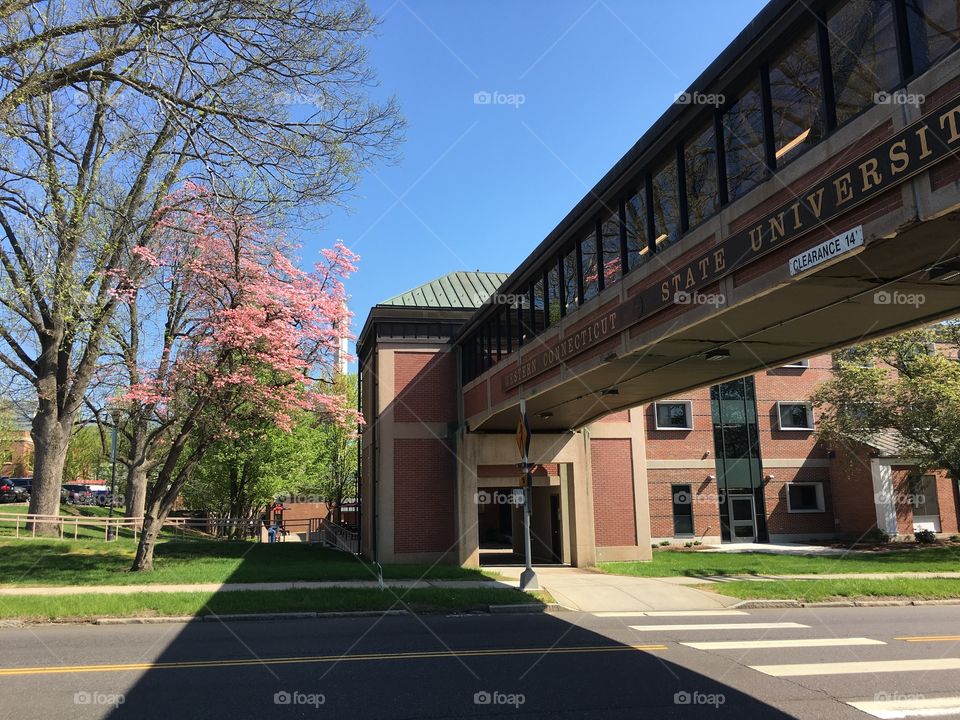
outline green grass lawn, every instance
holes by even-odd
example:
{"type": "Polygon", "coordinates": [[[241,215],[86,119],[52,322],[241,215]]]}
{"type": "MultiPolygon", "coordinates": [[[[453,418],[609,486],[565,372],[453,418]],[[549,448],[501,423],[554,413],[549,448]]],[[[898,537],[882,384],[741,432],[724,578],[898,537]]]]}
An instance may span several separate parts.
{"type": "Polygon", "coordinates": [[[485,609],[492,604],[534,603],[544,605],[544,599],[513,589],[440,589],[434,588],[406,590],[346,589],[339,588],[326,590],[251,591],[211,593],[136,593],[126,595],[22,596],[0,598],[0,619],[13,619],[33,621],[78,619],[108,617],[181,616],[223,615],[241,613],[307,611],[313,612],[400,609],[407,607],[415,611],[485,609]]]}
{"type": "Polygon", "coordinates": [[[960,598],[960,580],[952,579],[908,579],[862,580],[853,579],[835,580],[737,581],[712,584],[703,588],[710,591],[743,599],[791,599],[803,602],[813,602],[842,599],[892,598],[907,599],[937,599],[960,598]]]}
{"type": "MultiPolygon", "coordinates": [[[[311,545],[296,543],[261,544],[257,543],[201,540],[169,540],[158,543],[155,553],[155,570],[149,573],[128,573],[136,548],[134,541],[122,539],[111,543],[100,541],[0,540],[0,585],[119,585],[159,583],[253,582],[331,580],[373,580],[378,576],[371,566],[348,554],[311,545]]],[[[478,570],[448,565],[389,565],[382,568],[386,579],[491,579],[478,570]]]]}
{"type": "Polygon", "coordinates": [[[882,552],[851,552],[845,555],[831,556],[796,556],[759,553],[733,553],[689,552],[663,550],[655,551],[650,562],[612,562],[599,564],[598,569],[606,573],[651,577],[731,575],[769,575],[843,573],[960,571],[960,544],[953,547],[940,547],[909,550],[894,550],[882,552]]]}

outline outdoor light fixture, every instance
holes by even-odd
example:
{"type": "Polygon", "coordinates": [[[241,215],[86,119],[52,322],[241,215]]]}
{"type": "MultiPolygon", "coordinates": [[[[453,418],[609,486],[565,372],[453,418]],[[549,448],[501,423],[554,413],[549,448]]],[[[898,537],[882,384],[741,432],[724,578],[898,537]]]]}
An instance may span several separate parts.
{"type": "Polygon", "coordinates": [[[711,474],[712,475],[708,475],[706,478],[707,481],[714,481],[716,480],[716,476],[711,474]]]}
{"type": "Polygon", "coordinates": [[[601,396],[612,395],[619,395],[619,389],[615,387],[611,387],[600,391],[601,396]]]}
{"type": "Polygon", "coordinates": [[[539,417],[544,420],[547,420],[553,417],[553,413],[550,411],[545,411],[541,413],[540,412],[539,417]]]}
{"type": "Polygon", "coordinates": [[[771,481],[775,479],[775,476],[771,474],[768,474],[764,476],[764,480],[767,481],[771,481]]]}
{"type": "Polygon", "coordinates": [[[704,358],[709,361],[716,361],[725,359],[730,357],[730,350],[723,348],[719,348],[704,352],[704,358]]]}
{"type": "Polygon", "coordinates": [[[604,359],[605,362],[611,362],[617,360],[620,356],[615,352],[608,354],[604,359]]]}

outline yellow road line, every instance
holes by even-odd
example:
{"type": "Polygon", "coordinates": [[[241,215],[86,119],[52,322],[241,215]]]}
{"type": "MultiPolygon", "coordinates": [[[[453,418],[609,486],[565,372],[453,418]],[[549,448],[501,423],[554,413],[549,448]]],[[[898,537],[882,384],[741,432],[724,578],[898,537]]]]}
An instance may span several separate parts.
{"type": "Polygon", "coordinates": [[[960,641],[960,635],[945,635],[941,636],[914,636],[896,637],[895,639],[913,643],[920,642],[933,642],[956,641],[960,641]]]}
{"type": "Polygon", "coordinates": [[[0,676],[41,675],[92,672],[114,672],[164,669],[213,668],[266,665],[346,662],[415,659],[435,659],[492,656],[615,652],[620,651],[643,651],[666,650],[667,646],[660,644],[646,645],[577,646],[571,647],[515,648],[476,650],[384,653],[273,658],[255,658],[166,662],[36,667],[19,667],[0,668],[0,676]]]}

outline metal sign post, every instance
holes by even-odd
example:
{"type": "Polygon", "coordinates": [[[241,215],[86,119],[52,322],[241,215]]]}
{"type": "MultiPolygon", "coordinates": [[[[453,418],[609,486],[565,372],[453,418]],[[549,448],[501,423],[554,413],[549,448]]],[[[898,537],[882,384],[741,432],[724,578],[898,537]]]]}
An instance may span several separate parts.
{"type": "Polygon", "coordinates": [[[531,524],[532,498],[532,475],[530,470],[529,453],[531,438],[531,434],[525,406],[525,399],[520,399],[520,419],[517,429],[517,443],[521,458],[521,465],[525,480],[524,497],[524,529],[525,569],[521,574],[519,586],[521,590],[534,590],[539,589],[539,583],[535,572],[532,567],[531,524]]]}

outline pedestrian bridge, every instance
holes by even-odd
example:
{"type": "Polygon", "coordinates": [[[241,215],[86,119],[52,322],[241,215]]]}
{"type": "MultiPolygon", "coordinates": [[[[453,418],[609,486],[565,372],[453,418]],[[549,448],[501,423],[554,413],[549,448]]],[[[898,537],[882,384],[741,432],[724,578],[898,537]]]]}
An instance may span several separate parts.
{"type": "Polygon", "coordinates": [[[935,56],[933,40],[917,32],[906,40],[879,15],[872,31],[896,33],[900,65],[871,55],[873,48],[860,34],[844,36],[844,24],[832,15],[830,35],[793,2],[773,2],[687,92],[688,98],[722,97],[720,106],[675,105],[587,195],[458,333],[464,418],[470,430],[497,431],[516,427],[519,400],[524,397],[534,430],[575,429],[614,411],[730,379],[960,313],[960,53],[935,56]],[[778,41],[774,27],[789,27],[788,37],[778,41]],[[829,44],[846,36],[845,48],[829,44]],[[798,27],[783,20],[796,15],[798,27]]]}

